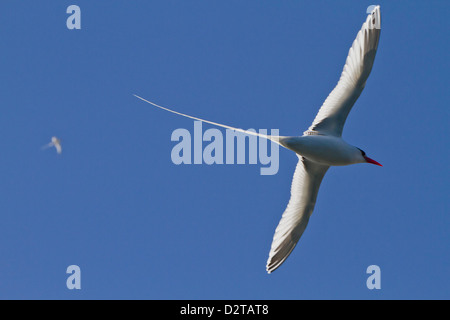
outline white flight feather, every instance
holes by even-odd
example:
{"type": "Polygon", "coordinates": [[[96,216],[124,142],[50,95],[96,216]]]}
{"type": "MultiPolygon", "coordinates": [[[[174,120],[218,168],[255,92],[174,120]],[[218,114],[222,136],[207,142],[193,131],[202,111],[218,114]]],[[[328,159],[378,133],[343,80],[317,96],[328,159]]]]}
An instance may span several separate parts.
{"type": "Polygon", "coordinates": [[[346,119],[354,104],[362,92],[373,65],[380,35],[381,16],[379,6],[374,6],[373,10],[368,16],[361,29],[358,33],[349,51],[347,59],[338,83],[326,99],[321,107],[312,124],[304,134],[325,134],[339,137],[341,136],[346,119]]]}

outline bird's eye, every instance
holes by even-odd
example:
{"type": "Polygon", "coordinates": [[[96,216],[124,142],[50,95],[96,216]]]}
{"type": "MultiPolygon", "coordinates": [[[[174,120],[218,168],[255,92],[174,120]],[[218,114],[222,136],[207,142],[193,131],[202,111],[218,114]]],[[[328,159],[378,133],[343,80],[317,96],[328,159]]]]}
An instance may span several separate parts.
{"type": "Polygon", "coordinates": [[[366,154],[364,151],[358,148],[361,152],[362,156],[365,156],[366,154]]]}

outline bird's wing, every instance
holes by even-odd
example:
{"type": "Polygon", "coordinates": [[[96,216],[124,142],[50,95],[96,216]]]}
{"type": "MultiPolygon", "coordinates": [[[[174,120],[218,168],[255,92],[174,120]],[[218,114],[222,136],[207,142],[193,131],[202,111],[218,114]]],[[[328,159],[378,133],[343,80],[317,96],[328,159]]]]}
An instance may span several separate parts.
{"type": "Polygon", "coordinates": [[[51,142],[41,147],[41,150],[46,149],[53,146],[54,145],[53,142],[51,142]]]}
{"type": "Polygon", "coordinates": [[[274,236],[266,268],[267,272],[270,273],[280,266],[286,259],[292,251],[302,235],[307,225],[314,208],[319,188],[322,180],[329,167],[315,163],[299,156],[300,158],[295,171],[291,187],[291,197],[288,204],[276,229],[274,236]]]}
{"type": "Polygon", "coordinates": [[[368,16],[352,45],[349,51],[343,71],[337,85],[327,98],[321,107],[312,124],[304,134],[326,134],[340,137],[347,117],[351,109],[363,90],[373,65],[380,36],[380,31],[381,19],[379,6],[374,6],[371,12],[368,16]]]}
{"type": "Polygon", "coordinates": [[[55,143],[54,145],[58,154],[61,154],[62,152],[62,148],[60,143],[55,143]]]}

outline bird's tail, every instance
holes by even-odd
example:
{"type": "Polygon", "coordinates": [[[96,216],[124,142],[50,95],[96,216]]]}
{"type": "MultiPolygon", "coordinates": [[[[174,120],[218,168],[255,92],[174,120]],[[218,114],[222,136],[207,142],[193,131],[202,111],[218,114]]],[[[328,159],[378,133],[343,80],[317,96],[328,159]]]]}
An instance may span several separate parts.
{"type": "Polygon", "coordinates": [[[159,108],[170,112],[176,114],[189,118],[207,123],[217,126],[236,131],[246,134],[261,137],[272,141],[281,145],[280,140],[284,138],[283,136],[279,136],[267,135],[251,131],[241,129],[222,124],[217,123],[192,116],[181,113],[156,104],[145,99],[135,94],[133,94],[135,97],[154,106],[159,108]]]}

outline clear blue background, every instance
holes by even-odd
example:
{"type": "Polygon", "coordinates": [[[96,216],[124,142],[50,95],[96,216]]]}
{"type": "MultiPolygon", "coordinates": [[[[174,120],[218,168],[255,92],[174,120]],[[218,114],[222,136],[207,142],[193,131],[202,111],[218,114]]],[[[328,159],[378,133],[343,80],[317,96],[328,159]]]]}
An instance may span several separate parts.
{"type": "Polygon", "coordinates": [[[309,126],[323,101],[337,83],[349,48],[366,17],[366,7],[375,3],[360,1],[74,1],[3,1],[0,5],[0,62],[1,78],[0,146],[0,299],[448,299],[450,285],[448,171],[449,153],[449,28],[450,4],[446,1],[381,1],[382,33],[373,71],[345,126],[344,138],[385,166],[359,165],[329,169],[322,184],[316,207],[304,236],[286,263],[269,276],[264,269],[274,231],[289,198],[290,185],[297,158],[290,150],[280,150],[280,170],[275,176],[260,176],[260,165],[173,165],[170,156],[173,145],[170,133],[177,128],[193,129],[193,121],[154,108],[132,96],[133,92],[164,106],[210,120],[244,128],[276,128],[283,135],[299,135],[309,126]],[[73,263],[81,267],[81,290],[66,289],[66,268],[73,263]],[[381,290],[366,289],[366,268],[373,263],[381,267],[381,290]],[[81,30],[66,29],[67,7],[73,3],[81,7],[81,30]],[[54,134],[63,140],[63,155],[57,155],[54,149],[39,150],[54,134]]]}

